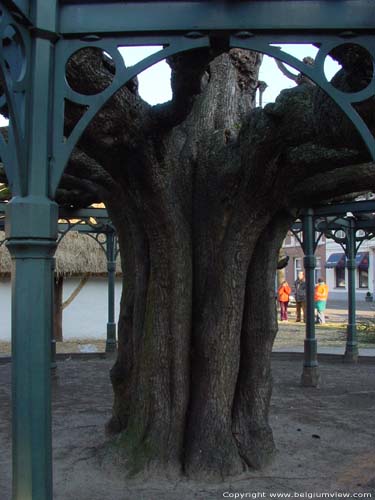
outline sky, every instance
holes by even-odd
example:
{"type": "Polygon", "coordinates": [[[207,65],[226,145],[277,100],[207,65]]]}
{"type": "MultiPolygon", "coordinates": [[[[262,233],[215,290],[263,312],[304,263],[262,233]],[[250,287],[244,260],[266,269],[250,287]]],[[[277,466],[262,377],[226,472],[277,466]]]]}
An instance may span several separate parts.
{"type": "MultiPolygon", "coordinates": [[[[139,80],[139,90],[141,97],[151,104],[156,104],[171,100],[170,79],[170,69],[164,60],[137,76],[139,80]],[[158,82],[157,86],[154,82],[158,82]]],[[[264,56],[259,78],[269,84],[263,95],[263,104],[274,102],[280,91],[286,88],[294,87],[295,83],[283,75],[272,58],[264,56]]],[[[125,62],[129,66],[134,65],[143,58],[159,50],[159,48],[153,47],[134,47],[121,49],[125,62]]],[[[287,52],[295,56],[301,60],[306,56],[315,57],[318,49],[312,45],[300,44],[282,44],[281,47],[287,52]]],[[[326,76],[328,80],[339,70],[340,66],[328,57],[324,68],[326,76]]],[[[294,68],[287,67],[293,72],[298,73],[294,68]]]]}
{"type": "MultiPolygon", "coordinates": [[[[151,104],[156,104],[165,102],[171,99],[170,79],[170,69],[166,62],[162,61],[138,75],[139,83],[139,92],[142,98],[151,104]]],[[[268,85],[263,95],[263,105],[274,101],[282,89],[293,87],[295,84],[281,73],[273,59],[265,55],[263,61],[260,71],[259,79],[265,81],[268,85]]],[[[160,47],[130,47],[120,49],[127,66],[132,66],[147,56],[159,50],[160,47]]],[[[302,60],[306,56],[315,57],[318,49],[311,45],[305,45],[290,44],[288,45],[280,45],[284,50],[302,60]]],[[[339,65],[332,60],[328,58],[324,68],[326,76],[328,80],[340,69],[339,65]]],[[[0,114],[0,126],[4,126],[7,122],[0,114]]],[[[296,73],[299,71],[288,68],[296,73]]]]}

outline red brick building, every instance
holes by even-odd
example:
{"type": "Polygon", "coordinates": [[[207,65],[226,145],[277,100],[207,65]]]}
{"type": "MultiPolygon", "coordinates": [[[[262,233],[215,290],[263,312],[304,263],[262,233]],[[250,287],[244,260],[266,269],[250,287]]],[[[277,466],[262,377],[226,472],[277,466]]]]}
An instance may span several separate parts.
{"type": "MultiPolygon", "coordinates": [[[[289,284],[293,284],[297,277],[299,271],[304,271],[303,260],[304,254],[299,242],[295,236],[289,231],[283,243],[283,250],[289,257],[289,261],[285,271],[285,278],[289,284]]],[[[315,254],[316,259],[315,282],[321,277],[325,280],[326,278],[326,270],[325,266],[326,260],[326,241],[324,236],[322,236],[317,247],[315,254]]]]}

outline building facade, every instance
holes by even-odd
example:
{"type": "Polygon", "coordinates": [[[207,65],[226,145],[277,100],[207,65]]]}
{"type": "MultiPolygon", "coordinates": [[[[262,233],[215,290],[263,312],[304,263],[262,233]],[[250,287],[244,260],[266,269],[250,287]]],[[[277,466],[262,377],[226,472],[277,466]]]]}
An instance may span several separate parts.
{"type": "MultiPolygon", "coordinates": [[[[304,254],[297,237],[290,231],[287,234],[283,244],[283,251],[289,258],[288,264],[285,270],[285,279],[292,285],[297,278],[299,272],[304,270],[303,260],[304,254]]],[[[326,260],[326,241],[324,235],[319,241],[315,254],[316,258],[315,279],[315,283],[320,277],[326,280],[326,270],[325,266],[326,260]]]]}
{"type": "MultiPolygon", "coordinates": [[[[315,283],[319,277],[324,279],[328,285],[330,290],[329,299],[334,300],[347,301],[348,291],[348,283],[347,270],[345,266],[345,256],[344,251],[341,245],[332,240],[322,236],[317,246],[315,254],[316,258],[315,283]]],[[[369,292],[372,296],[374,292],[375,270],[375,239],[362,242],[358,251],[356,259],[356,296],[358,301],[365,300],[369,292]]],[[[289,257],[289,261],[285,271],[285,278],[289,284],[293,284],[297,277],[299,271],[304,271],[303,262],[304,255],[300,244],[297,238],[289,231],[283,243],[283,252],[289,257]]]]}
{"type": "MultiPolygon", "coordinates": [[[[330,291],[330,298],[337,300],[346,300],[348,291],[347,287],[348,281],[348,274],[345,265],[345,256],[344,251],[340,245],[331,240],[327,240],[326,247],[326,273],[327,281],[330,291]]],[[[362,243],[356,258],[356,296],[357,300],[364,300],[368,292],[373,294],[374,290],[375,249],[375,240],[370,240],[362,243]]]]}

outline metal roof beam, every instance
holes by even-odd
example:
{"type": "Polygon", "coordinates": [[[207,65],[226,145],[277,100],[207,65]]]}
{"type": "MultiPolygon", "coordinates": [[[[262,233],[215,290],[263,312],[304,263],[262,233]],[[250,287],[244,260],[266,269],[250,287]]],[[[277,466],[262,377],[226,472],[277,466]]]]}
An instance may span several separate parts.
{"type": "MultiPolygon", "coordinates": [[[[58,229],[59,233],[65,233],[69,231],[75,231],[81,233],[89,233],[87,234],[96,233],[109,233],[108,226],[103,226],[102,224],[92,225],[85,223],[81,224],[72,225],[65,223],[58,223],[58,229]]],[[[113,233],[113,228],[112,231],[113,233]]]]}
{"type": "Polygon", "coordinates": [[[97,208],[75,209],[71,209],[60,207],[59,212],[59,219],[86,219],[91,217],[95,219],[108,219],[108,213],[106,209],[102,208],[97,208]]]}
{"type": "Polygon", "coordinates": [[[285,1],[275,0],[223,1],[194,0],[188,1],[132,1],[126,2],[112,1],[90,2],[86,0],[79,3],[61,2],[60,7],[60,15],[59,32],[64,35],[81,34],[144,33],[202,31],[238,31],[242,30],[259,31],[300,31],[320,33],[326,31],[354,31],[373,30],[375,23],[375,12],[373,0],[291,0],[285,1]]]}
{"type": "Polygon", "coordinates": [[[369,200],[367,201],[359,201],[347,203],[338,204],[334,205],[330,205],[314,208],[314,216],[344,215],[348,212],[357,213],[375,213],[375,200],[369,200]]]}

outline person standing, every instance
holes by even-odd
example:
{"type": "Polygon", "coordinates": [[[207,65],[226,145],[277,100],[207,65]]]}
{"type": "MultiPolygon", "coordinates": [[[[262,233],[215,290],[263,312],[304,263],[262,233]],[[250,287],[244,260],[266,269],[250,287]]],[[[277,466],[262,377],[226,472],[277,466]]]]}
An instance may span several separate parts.
{"type": "Polygon", "coordinates": [[[296,322],[301,322],[301,311],[303,314],[303,322],[305,322],[306,312],[306,285],[304,272],[300,271],[298,275],[297,279],[294,284],[294,289],[296,304],[296,322]]]}
{"type": "Polygon", "coordinates": [[[288,309],[289,297],[291,293],[291,289],[286,280],[284,280],[278,289],[278,298],[280,305],[281,322],[282,321],[287,321],[288,319],[288,309]]]}
{"type": "Polygon", "coordinates": [[[325,324],[325,312],[328,295],[329,290],[327,285],[322,278],[319,278],[316,286],[315,287],[315,295],[314,297],[315,301],[315,305],[317,312],[316,323],[325,324]]]}

